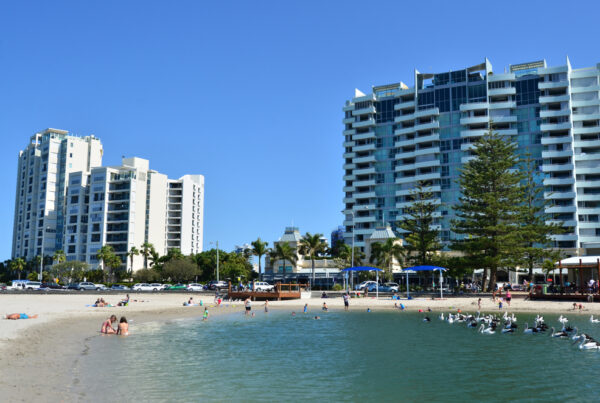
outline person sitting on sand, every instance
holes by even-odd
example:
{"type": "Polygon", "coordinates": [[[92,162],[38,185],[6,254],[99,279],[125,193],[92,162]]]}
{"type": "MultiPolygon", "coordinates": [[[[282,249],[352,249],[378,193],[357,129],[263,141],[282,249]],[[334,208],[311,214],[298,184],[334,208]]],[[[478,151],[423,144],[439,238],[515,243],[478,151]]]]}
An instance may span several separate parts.
{"type": "Polygon", "coordinates": [[[101,333],[108,334],[116,334],[116,330],[113,328],[112,323],[116,322],[117,318],[115,315],[111,315],[110,318],[103,322],[101,329],[101,333]]]}
{"type": "Polygon", "coordinates": [[[129,294],[126,294],[126,298],[122,300],[118,303],[118,306],[127,306],[129,303],[130,298],[129,294]]]}
{"type": "Polygon", "coordinates": [[[116,333],[117,335],[128,336],[128,323],[125,317],[121,317],[120,322],[118,325],[117,331],[116,333]]]}
{"type": "Polygon", "coordinates": [[[193,297],[190,297],[187,303],[189,306],[195,305],[194,304],[193,297]]]}
{"type": "Polygon", "coordinates": [[[6,315],[6,319],[12,320],[27,319],[33,319],[38,317],[38,315],[37,314],[33,315],[29,315],[24,313],[14,313],[12,314],[8,314],[6,315]]]}

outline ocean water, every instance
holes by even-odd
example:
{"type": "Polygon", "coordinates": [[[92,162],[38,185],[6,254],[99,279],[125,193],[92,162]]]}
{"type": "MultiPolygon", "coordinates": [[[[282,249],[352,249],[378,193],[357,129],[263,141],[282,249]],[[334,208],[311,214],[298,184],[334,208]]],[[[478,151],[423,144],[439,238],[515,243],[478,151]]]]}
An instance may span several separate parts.
{"type": "MultiPolygon", "coordinates": [[[[128,337],[97,336],[89,340],[89,352],[79,360],[75,390],[83,401],[103,401],[112,396],[118,401],[170,401],[187,402],[210,401],[410,401],[445,401],[502,402],[510,400],[543,401],[598,401],[600,397],[600,352],[579,350],[570,340],[550,338],[549,333],[523,335],[524,322],[532,323],[534,315],[517,314],[519,330],[514,334],[483,335],[463,324],[449,324],[438,319],[438,313],[431,313],[432,323],[422,322],[422,314],[394,312],[312,312],[291,316],[289,312],[275,311],[267,314],[258,311],[255,318],[244,317],[243,313],[212,317],[207,323],[199,319],[174,320],[163,323],[131,324],[132,335],[128,337]]],[[[600,324],[589,323],[589,315],[568,315],[570,324],[600,340],[600,324]]],[[[560,327],[556,315],[544,315],[549,326],[560,327]]]]}

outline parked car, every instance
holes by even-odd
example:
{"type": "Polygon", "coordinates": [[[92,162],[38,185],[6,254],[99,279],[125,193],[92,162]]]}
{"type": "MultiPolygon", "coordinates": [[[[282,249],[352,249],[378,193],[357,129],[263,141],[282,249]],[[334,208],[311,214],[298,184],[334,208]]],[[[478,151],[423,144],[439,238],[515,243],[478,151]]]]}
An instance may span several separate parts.
{"type": "Polygon", "coordinates": [[[399,289],[399,287],[397,283],[391,282],[387,282],[389,283],[385,283],[381,286],[380,287],[379,291],[382,292],[386,292],[397,293],[399,289]]]}
{"type": "Polygon", "coordinates": [[[25,290],[26,288],[27,283],[31,282],[28,280],[14,280],[11,282],[11,286],[7,288],[14,290],[25,290]]]}
{"type": "Polygon", "coordinates": [[[133,290],[138,292],[143,291],[158,291],[162,288],[162,284],[155,283],[151,284],[145,283],[138,283],[133,286],[133,290]]]}
{"type": "Polygon", "coordinates": [[[52,282],[45,282],[41,284],[40,289],[52,289],[61,290],[65,288],[65,287],[59,284],[52,282]]]}
{"type": "Polygon", "coordinates": [[[99,291],[102,290],[107,290],[107,287],[103,284],[94,284],[95,286],[95,290],[99,291]]]}
{"type": "Polygon", "coordinates": [[[96,285],[94,283],[90,282],[82,282],[78,283],[69,284],[66,289],[74,289],[79,291],[90,290],[94,290],[96,289],[96,285]]]}
{"type": "Polygon", "coordinates": [[[0,283],[0,291],[5,291],[7,289],[7,285],[4,283],[0,283]]]}
{"type": "Polygon", "coordinates": [[[165,289],[167,285],[166,285],[159,283],[152,283],[149,285],[157,289],[152,291],[161,291],[165,290],[165,289]]]}
{"type": "Polygon", "coordinates": [[[39,290],[41,286],[42,283],[37,281],[30,281],[25,285],[25,289],[30,290],[39,290]]]}
{"type": "Polygon", "coordinates": [[[268,282],[263,282],[257,281],[259,282],[254,282],[254,290],[259,292],[264,291],[274,291],[275,286],[267,283],[268,282]]]}
{"type": "Polygon", "coordinates": [[[190,291],[202,291],[206,289],[206,286],[203,285],[199,283],[190,283],[189,285],[188,283],[187,290],[190,291]]]}
{"type": "Polygon", "coordinates": [[[165,290],[171,291],[178,290],[186,290],[188,287],[184,284],[178,283],[180,284],[170,285],[166,285],[164,289],[165,290]]]}
{"type": "Polygon", "coordinates": [[[210,281],[208,284],[208,289],[211,290],[223,289],[228,288],[228,283],[224,281],[210,281]]]}
{"type": "Polygon", "coordinates": [[[366,287],[370,286],[371,285],[375,285],[378,283],[375,281],[363,281],[363,282],[356,286],[355,285],[355,290],[362,290],[366,287]]]}
{"type": "Polygon", "coordinates": [[[110,290],[119,291],[126,291],[130,290],[130,288],[126,286],[117,284],[115,284],[111,286],[110,290]]]}

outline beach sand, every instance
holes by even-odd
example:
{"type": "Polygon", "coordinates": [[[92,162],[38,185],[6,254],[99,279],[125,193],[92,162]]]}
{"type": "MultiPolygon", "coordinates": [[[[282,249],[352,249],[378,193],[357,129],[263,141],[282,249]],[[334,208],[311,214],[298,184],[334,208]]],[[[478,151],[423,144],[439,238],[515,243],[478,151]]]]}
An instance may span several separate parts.
{"type": "MultiPolygon", "coordinates": [[[[96,300],[97,294],[64,294],[0,294],[0,316],[14,312],[40,315],[37,319],[19,320],[0,320],[0,399],[7,402],[20,401],[84,401],[84,397],[73,394],[72,390],[78,383],[77,364],[79,359],[86,354],[89,348],[87,344],[92,337],[100,337],[99,331],[103,321],[113,314],[119,317],[126,316],[129,321],[135,324],[152,321],[163,321],[176,318],[201,317],[204,308],[199,306],[185,307],[181,304],[191,296],[197,301],[201,299],[209,309],[211,316],[223,314],[243,314],[244,308],[241,301],[231,303],[225,302],[218,308],[213,305],[214,296],[182,293],[174,294],[132,294],[130,306],[101,308],[85,307],[96,300]]],[[[452,297],[443,300],[426,298],[396,301],[389,298],[377,299],[370,297],[350,300],[350,311],[364,310],[368,307],[375,311],[394,308],[394,303],[403,303],[408,311],[430,308],[435,311],[454,312],[459,308],[464,312],[477,312],[477,297],[452,297]]],[[[513,298],[512,305],[499,310],[489,297],[482,297],[482,312],[536,312],[561,313],[575,315],[600,315],[600,304],[584,303],[585,312],[572,312],[572,302],[536,301],[527,301],[520,297],[513,298]]],[[[311,310],[317,312],[325,301],[331,310],[343,310],[343,301],[340,297],[323,299],[319,298],[284,301],[269,301],[270,308],[300,312],[306,302],[311,310]]],[[[110,303],[116,304],[125,294],[108,294],[103,297],[110,303]]],[[[254,310],[262,310],[265,302],[257,301],[252,304],[254,310]]],[[[135,326],[132,326],[132,334],[128,337],[135,337],[135,326]]]]}

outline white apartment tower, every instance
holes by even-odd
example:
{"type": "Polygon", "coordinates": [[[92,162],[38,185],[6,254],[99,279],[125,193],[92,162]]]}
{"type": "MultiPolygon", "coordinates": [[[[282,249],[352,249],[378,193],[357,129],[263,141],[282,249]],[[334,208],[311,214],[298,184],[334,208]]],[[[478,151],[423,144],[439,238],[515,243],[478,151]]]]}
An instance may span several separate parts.
{"type": "Polygon", "coordinates": [[[152,243],[159,254],[163,255],[173,248],[179,248],[183,254],[199,253],[202,249],[204,180],[202,175],[187,175],[178,180],[171,180],[165,175],[149,169],[149,161],[141,158],[123,158],[121,166],[92,168],[91,172],[75,172],[69,176],[68,198],[66,202],[67,224],[64,241],[67,260],[80,260],[95,266],[99,264],[96,254],[103,245],[110,245],[121,259],[125,267],[135,270],[143,267],[143,257],[134,257],[132,266],[127,254],[133,246],[139,249],[144,242],[152,243]]]}
{"type": "Polygon", "coordinates": [[[92,135],[83,137],[71,136],[67,130],[47,129],[32,136],[26,148],[19,153],[17,176],[12,251],[12,258],[20,257],[29,260],[41,255],[52,255],[56,249],[63,249],[64,213],[64,199],[66,191],[66,181],[70,173],[77,171],[89,172],[93,168],[101,165],[103,151],[101,141],[92,135]]]}

